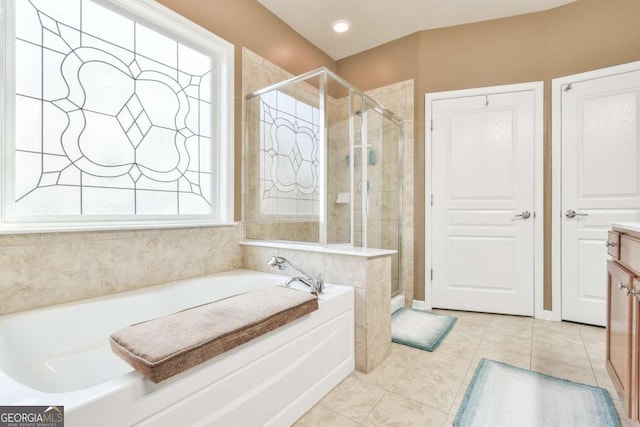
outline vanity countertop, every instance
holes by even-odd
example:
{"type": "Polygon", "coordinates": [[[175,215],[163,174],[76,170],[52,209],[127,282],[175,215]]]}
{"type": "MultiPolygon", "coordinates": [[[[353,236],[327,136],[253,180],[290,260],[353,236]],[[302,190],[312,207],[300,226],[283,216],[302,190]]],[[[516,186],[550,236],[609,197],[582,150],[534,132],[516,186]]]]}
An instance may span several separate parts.
{"type": "Polygon", "coordinates": [[[623,222],[619,223],[609,223],[609,224],[612,228],[623,229],[630,231],[640,233],[640,222],[623,222]]]}

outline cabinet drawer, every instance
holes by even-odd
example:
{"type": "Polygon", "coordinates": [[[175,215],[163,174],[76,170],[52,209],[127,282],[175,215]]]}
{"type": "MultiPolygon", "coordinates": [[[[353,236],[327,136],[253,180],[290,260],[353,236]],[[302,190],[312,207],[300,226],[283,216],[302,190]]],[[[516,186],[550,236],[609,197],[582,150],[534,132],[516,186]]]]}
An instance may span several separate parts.
{"type": "MultiPolygon", "coordinates": [[[[640,274],[640,240],[626,235],[620,236],[619,253],[619,259],[622,264],[640,274]]],[[[610,245],[609,249],[616,248],[611,246],[610,245]]]]}
{"type": "Polygon", "coordinates": [[[607,250],[609,255],[616,259],[620,259],[620,235],[618,232],[610,231],[608,233],[608,237],[606,245],[607,245],[607,250]]]}

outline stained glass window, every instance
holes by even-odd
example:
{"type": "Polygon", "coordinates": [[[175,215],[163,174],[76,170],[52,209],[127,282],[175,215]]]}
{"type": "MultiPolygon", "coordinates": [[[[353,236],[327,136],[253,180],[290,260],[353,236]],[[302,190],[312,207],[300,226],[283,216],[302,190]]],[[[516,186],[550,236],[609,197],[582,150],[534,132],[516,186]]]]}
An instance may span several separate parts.
{"type": "Polygon", "coordinates": [[[303,218],[313,218],[318,216],[319,208],[319,109],[280,91],[275,90],[262,95],[260,99],[260,118],[261,122],[260,153],[261,157],[260,166],[260,215],[272,215],[303,218]]]}
{"type": "Polygon", "coordinates": [[[15,0],[15,132],[13,213],[17,216],[117,216],[213,215],[216,207],[213,188],[214,158],[213,82],[215,71],[211,55],[200,51],[112,9],[97,1],[85,0],[15,0]]]}

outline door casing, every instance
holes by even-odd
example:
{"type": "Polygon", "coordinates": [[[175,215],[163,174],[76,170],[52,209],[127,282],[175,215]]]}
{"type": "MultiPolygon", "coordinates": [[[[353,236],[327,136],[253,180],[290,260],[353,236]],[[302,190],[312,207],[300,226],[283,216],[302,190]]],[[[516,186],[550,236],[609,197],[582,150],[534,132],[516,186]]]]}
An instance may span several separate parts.
{"type": "MultiPolygon", "coordinates": [[[[557,78],[552,80],[552,200],[552,260],[551,264],[552,274],[552,310],[547,312],[549,320],[562,321],[562,249],[561,242],[562,220],[562,116],[562,90],[565,85],[582,81],[606,77],[640,70],[640,61],[634,62],[562,77],[557,78]]],[[[603,276],[603,287],[605,282],[603,276]]]]}
{"type": "Polygon", "coordinates": [[[431,310],[431,290],[432,248],[431,244],[432,210],[430,201],[432,192],[431,166],[432,158],[432,138],[431,128],[432,106],[433,101],[446,99],[527,91],[533,91],[535,100],[534,117],[534,144],[534,210],[537,220],[534,225],[534,317],[539,318],[550,318],[550,314],[543,311],[543,264],[544,260],[543,227],[543,136],[544,132],[543,115],[543,105],[544,83],[540,82],[534,82],[450,91],[429,93],[425,93],[425,237],[425,301],[413,301],[414,308],[431,310]]]}

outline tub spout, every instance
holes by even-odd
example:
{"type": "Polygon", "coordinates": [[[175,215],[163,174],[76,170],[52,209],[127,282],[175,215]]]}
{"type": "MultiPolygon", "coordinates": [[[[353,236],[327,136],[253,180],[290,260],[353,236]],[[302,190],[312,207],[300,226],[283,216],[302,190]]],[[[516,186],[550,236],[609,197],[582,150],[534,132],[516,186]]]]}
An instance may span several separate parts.
{"type": "Polygon", "coordinates": [[[321,273],[314,279],[308,274],[285,258],[278,256],[274,256],[268,261],[268,265],[276,267],[280,270],[284,270],[288,267],[292,268],[302,275],[302,276],[293,277],[284,284],[285,287],[290,287],[292,283],[297,281],[307,286],[312,294],[317,295],[321,294],[324,289],[324,281],[321,273]]]}
{"type": "Polygon", "coordinates": [[[290,287],[293,283],[297,281],[303,284],[309,288],[310,292],[314,295],[318,295],[322,293],[324,289],[324,283],[323,279],[322,274],[319,274],[316,280],[309,280],[309,278],[303,277],[293,277],[287,280],[283,286],[286,287],[290,287]]]}

